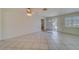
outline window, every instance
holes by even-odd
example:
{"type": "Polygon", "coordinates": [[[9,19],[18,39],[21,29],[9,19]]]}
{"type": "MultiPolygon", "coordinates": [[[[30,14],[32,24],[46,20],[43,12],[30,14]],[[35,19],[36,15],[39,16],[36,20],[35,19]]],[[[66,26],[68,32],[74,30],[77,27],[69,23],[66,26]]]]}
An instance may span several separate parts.
{"type": "Polygon", "coordinates": [[[78,27],[79,29],[79,16],[66,16],[64,19],[65,23],[65,27],[78,27]]]}

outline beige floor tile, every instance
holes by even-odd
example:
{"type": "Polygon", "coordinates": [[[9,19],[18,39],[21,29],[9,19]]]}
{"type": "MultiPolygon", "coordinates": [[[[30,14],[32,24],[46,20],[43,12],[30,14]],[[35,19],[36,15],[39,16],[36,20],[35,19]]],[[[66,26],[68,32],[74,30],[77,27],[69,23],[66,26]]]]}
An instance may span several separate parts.
{"type": "Polygon", "coordinates": [[[53,34],[52,32],[37,32],[39,33],[35,33],[27,35],[22,36],[15,38],[3,40],[0,40],[0,50],[78,50],[79,48],[79,36],[67,34],[68,33],[63,33],[57,32],[57,34],[53,34]]]}

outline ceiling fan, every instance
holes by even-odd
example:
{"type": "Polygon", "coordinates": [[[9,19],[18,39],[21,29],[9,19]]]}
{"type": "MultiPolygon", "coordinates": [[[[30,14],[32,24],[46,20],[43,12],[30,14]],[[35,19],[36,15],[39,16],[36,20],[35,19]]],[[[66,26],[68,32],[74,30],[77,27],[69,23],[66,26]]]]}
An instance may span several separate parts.
{"type": "MultiPolygon", "coordinates": [[[[32,11],[33,13],[32,8],[27,8],[26,11],[28,16],[32,16],[32,11]]],[[[47,8],[43,8],[42,11],[47,11],[47,8]]]]}
{"type": "Polygon", "coordinates": [[[46,11],[47,11],[47,8],[44,8],[41,10],[46,11]]]}

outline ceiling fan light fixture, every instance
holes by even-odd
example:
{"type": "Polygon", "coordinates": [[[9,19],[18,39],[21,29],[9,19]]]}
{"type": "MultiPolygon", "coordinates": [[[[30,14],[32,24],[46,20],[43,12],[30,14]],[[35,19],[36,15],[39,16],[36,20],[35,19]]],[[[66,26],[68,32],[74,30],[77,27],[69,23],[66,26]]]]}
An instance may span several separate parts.
{"type": "Polygon", "coordinates": [[[27,10],[27,15],[30,16],[32,16],[32,12],[30,8],[27,8],[26,12],[27,10]]]}
{"type": "Polygon", "coordinates": [[[27,13],[28,16],[32,16],[32,14],[31,13],[27,13]]]}

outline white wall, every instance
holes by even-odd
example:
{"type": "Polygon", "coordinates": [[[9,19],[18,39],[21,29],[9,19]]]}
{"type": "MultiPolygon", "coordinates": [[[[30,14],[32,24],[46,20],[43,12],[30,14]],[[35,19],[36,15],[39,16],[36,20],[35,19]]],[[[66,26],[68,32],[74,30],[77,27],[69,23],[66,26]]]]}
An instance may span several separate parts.
{"type": "Polygon", "coordinates": [[[19,8],[12,8],[14,9],[9,8],[5,9],[7,8],[3,9],[3,25],[4,23],[3,27],[4,31],[3,29],[3,39],[6,39],[16,37],[18,36],[27,34],[40,31],[40,16],[36,15],[38,16],[33,15],[35,16],[27,16],[26,14],[26,10],[21,8],[17,9],[19,8]]]}
{"type": "Polygon", "coordinates": [[[64,29],[64,21],[63,16],[57,16],[58,19],[57,22],[58,31],[62,32],[64,29]]]}
{"type": "Polygon", "coordinates": [[[2,38],[2,19],[1,15],[2,13],[0,8],[0,41],[2,38]]]}

